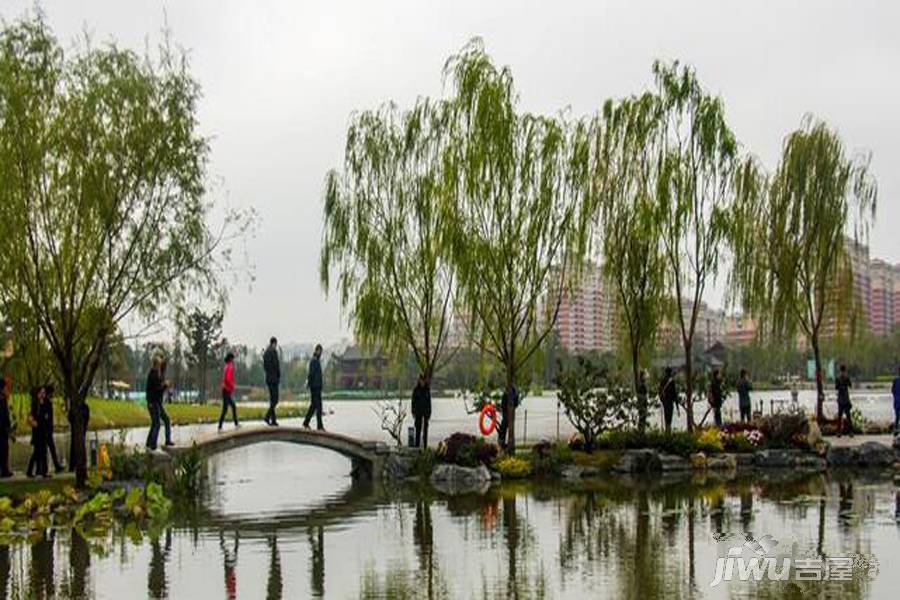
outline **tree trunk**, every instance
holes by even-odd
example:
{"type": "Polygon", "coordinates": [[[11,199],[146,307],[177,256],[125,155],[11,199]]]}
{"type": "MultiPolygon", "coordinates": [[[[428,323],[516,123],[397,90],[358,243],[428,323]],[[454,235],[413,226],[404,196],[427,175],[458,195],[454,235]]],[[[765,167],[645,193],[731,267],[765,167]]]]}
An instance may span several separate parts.
{"type": "Polygon", "coordinates": [[[825,397],[824,388],[824,373],[822,367],[818,336],[816,333],[811,336],[811,344],[813,348],[815,369],[815,374],[817,394],[816,407],[816,420],[820,425],[824,420],[824,401],[825,397]]]}
{"type": "Polygon", "coordinates": [[[646,395],[641,395],[638,391],[640,380],[639,351],[633,348],[632,354],[633,388],[637,398],[638,404],[638,432],[644,433],[647,425],[648,405],[648,399],[646,395]]]}
{"type": "Polygon", "coordinates": [[[694,429],[693,406],[693,368],[691,350],[691,344],[685,344],[685,406],[687,431],[692,433],[694,429]]]}
{"type": "Polygon", "coordinates": [[[514,387],[514,374],[511,369],[507,369],[507,375],[506,388],[509,399],[506,410],[504,415],[504,419],[507,425],[504,443],[504,447],[508,454],[514,455],[516,446],[515,427],[516,403],[512,395],[512,391],[514,387]]]}
{"type": "Polygon", "coordinates": [[[65,369],[62,373],[65,391],[71,411],[74,411],[74,416],[71,420],[72,427],[70,433],[73,441],[76,487],[82,489],[86,486],[88,474],[86,443],[87,425],[82,419],[83,409],[87,399],[80,393],[78,384],[74,380],[74,373],[69,369],[65,369]]]}

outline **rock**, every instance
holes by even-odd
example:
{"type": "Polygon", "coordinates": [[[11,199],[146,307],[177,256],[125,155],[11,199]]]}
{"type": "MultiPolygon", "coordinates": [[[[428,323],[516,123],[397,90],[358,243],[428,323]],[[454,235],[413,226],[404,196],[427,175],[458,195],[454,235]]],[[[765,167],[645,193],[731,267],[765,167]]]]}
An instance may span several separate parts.
{"type": "Polygon", "coordinates": [[[846,446],[829,446],[826,456],[827,465],[833,467],[852,467],[857,465],[859,453],[858,447],[846,446]]]}
{"type": "Polygon", "coordinates": [[[780,449],[766,449],[755,452],[755,466],[762,468],[789,468],[794,466],[798,456],[802,453],[798,450],[780,449]]]}
{"type": "Polygon", "coordinates": [[[583,467],[576,465],[564,465],[560,471],[560,475],[563,479],[570,480],[577,480],[581,479],[584,470],[583,467]]]}
{"type": "Polygon", "coordinates": [[[794,467],[801,469],[819,471],[824,471],[827,466],[826,459],[815,454],[803,453],[798,456],[795,459],[794,467]]]}
{"type": "Polygon", "coordinates": [[[696,470],[705,470],[707,467],[707,458],[704,452],[698,452],[690,456],[690,460],[692,468],[696,470]]]}
{"type": "Polygon", "coordinates": [[[888,467],[894,464],[895,454],[893,449],[879,442],[870,441],[866,442],[859,446],[858,459],[858,465],[865,467],[888,467]]]}
{"type": "Polygon", "coordinates": [[[740,469],[747,468],[751,468],[755,466],[755,453],[734,453],[730,455],[734,458],[736,467],[740,469]]]}
{"type": "Polygon", "coordinates": [[[582,471],[581,476],[583,478],[597,477],[601,476],[604,472],[602,469],[594,467],[582,467],[582,471]]]}
{"type": "Polygon", "coordinates": [[[415,463],[415,459],[411,454],[396,452],[390,454],[385,460],[382,474],[384,479],[398,481],[408,479],[411,475],[415,463]]]}
{"type": "Polygon", "coordinates": [[[476,468],[472,468],[449,464],[439,464],[433,469],[431,477],[431,483],[438,491],[450,495],[454,495],[470,493],[483,493],[490,487],[491,475],[488,469],[482,465],[476,468]]]}
{"type": "Polygon", "coordinates": [[[631,473],[661,471],[661,463],[659,455],[656,451],[648,449],[638,449],[623,452],[619,459],[613,467],[614,471],[622,473],[631,473]]]}
{"type": "Polygon", "coordinates": [[[686,471],[691,469],[691,463],[682,456],[669,454],[661,454],[659,456],[662,472],[671,472],[686,471]]]}
{"type": "Polygon", "coordinates": [[[808,422],[808,431],[806,437],[806,442],[810,448],[816,448],[822,444],[824,440],[819,426],[815,419],[810,419],[808,422]]]}
{"type": "Polygon", "coordinates": [[[737,466],[736,460],[732,454],[721,454],[719,455],[714,455],[707,457],[706,469],[723,470],[735,470],[737,466]]]}

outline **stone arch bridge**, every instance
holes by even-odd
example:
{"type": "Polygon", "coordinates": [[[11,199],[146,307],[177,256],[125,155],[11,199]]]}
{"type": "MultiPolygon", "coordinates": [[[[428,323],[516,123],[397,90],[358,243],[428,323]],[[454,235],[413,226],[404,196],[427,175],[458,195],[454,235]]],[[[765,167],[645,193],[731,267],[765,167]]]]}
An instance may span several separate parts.
{"type": "Polygon", "coordinates": [[[382,442],[360,440],[331,432],[314,430],[298,427],[245,426],[235,429],[204,435],[193,439],[189,445],[178,445],[164,448],[166,453],[171,458],[195,449],[203,460],[213,455],[233,449],[260,443],[280,442],[324,448],[334,451],[350,459],[352,478],[371,480],[381,478],[385,462],[391,453],[390,447],[382,442]]]}

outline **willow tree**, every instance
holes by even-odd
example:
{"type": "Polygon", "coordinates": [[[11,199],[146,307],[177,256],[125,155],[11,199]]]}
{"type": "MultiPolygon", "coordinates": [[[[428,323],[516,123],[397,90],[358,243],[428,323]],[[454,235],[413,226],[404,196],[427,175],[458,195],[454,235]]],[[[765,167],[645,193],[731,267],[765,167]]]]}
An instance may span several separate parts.
{"type": "MultiPolygon", "coordinates": [[[[196,114],[199,90],[183,59],[163,45],[157,60],[109,44],[97,49],[85,43],[65,54],[40,16],[5,26],[0,35],[0,197],[0,303],[27,307],[26,319],[40,330],[56,363],[63,391],[70,406],[81,414],[110,337],[124,318],[156,315],[166,303],[178,303],[187,290],[216,291],[214,273],[223,258],[217,250],[245,221],[227,213],[221,230],[212,232],[206,221],[211,205],[203,199],[208,144],[198,133],[196,114]]],[[[86,481],[85,423],[76,418],[74,427],[76,480],[80,486],[86,481]]]]}
{"type": "Polygon", "coordinates": [[[653,66],[662,121],[660,161],[657,186],[657,221],[669,272],[670,292],[674,299],[676,320],[685,360],[685,408],[688,431],[694,428],[693,402],[694,372],[693,362],[694,337],[704,295],[715,282],[728,240],[730,211],[736,195],[735,176],[739,159],[736,138],[726,124],[722,99],[710,95],[702,88],[692,69],[675,63],[667,65],[657,62],[653,66]]]}
{"type": "Polygon", "coordinates": [[[449,109],[444,103],[421,100],[409,111],[400,112],[392,105],[355,115],[348,130],[343,173],[332,171],[326,176],[324,217],[325,225],[320,261],[322,287],[329,289],[333,270],[337,275],[336,285],[342,306],[348,309],[356,338],[366,344],[379,343],[388,348],[410,350],[427,384],[448,358],[448,335],[451,322],[455,284],[447,247],[449,227],[445,201],[444,160],[448,144],[449,109]]]}
{"type": "Polygon", "coordinates": [[[842,334],[854,326],[855,299],[849,254],[850,244],[867,235],[869,223],[875,216],[877,185],[869,170],[870,156],[849,156],[839,136],[823,122],[806,117],[800,128],[785,137],[779,167],[766,186],[758,167],[746,167],[756,175],[745,179],[758,182],[746,194],[746,200],[741,203],[735,231],[736,247],[734,279],[744,306],[761,320],[761,329],[783,339],[794,339],[798,332],[804,335],[813,352],[817,377],[817,420],[823,419],[824,395],[820,343],[823,333],[842,334]]]}
{"type": "MultiPolygon", "coordinates": [[[[604,274],[616,291],[617,315],[625,348],[631,362],[635,393],[639,383],[641,361],[649,345],[654,341],[667,305],[666,258],[662,250],[655,215],[655,192],[660,163],[657,159],[660,149],[660,118],[659,103],[654,95],[648,93],[638,97],[627,98],[618,102],[608,101],[603,108],[602,136],[603,136],[598,216],[602,225],[602,259],[604,274]]],[[[648,408],[646,397],[641,397],[638,409],[638,426],[642,430],[646,427],[648,408]]]]}
{"type": "MultiPolygon", "coordinates": [[[[554,326],[565,286],[580,275],[589,240],[589,196],[594,153],[588,124],[517,112],[518,101],[509,68],[496,68],[477,39],[448,61],[445,71],[453,93],[454,136],[448,175],[453,184],[453,245],[464,313],[470,322],[473,343],[503,365],[506,391],[520,383],[527,366],[554,326]]],[[[515,403],[509,402],[501,422],[502,441],[511,452],[515,447],[515,403]]]]}

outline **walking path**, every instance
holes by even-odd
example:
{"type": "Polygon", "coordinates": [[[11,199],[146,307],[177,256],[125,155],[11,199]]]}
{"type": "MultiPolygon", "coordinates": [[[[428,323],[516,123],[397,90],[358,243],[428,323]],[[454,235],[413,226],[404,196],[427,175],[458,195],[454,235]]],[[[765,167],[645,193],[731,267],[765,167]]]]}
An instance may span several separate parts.
{"type": "Polygon", "coordinates": [[[837,447],[849,447],[860,446],[864,443],[869,442],[878,442],[890,447],[893,443],[893,435],[889,434],[861,434],[851,437],[846,435],[841,437],[831,436],[825,437],[824,440],[831,445],[837,447]]]}

